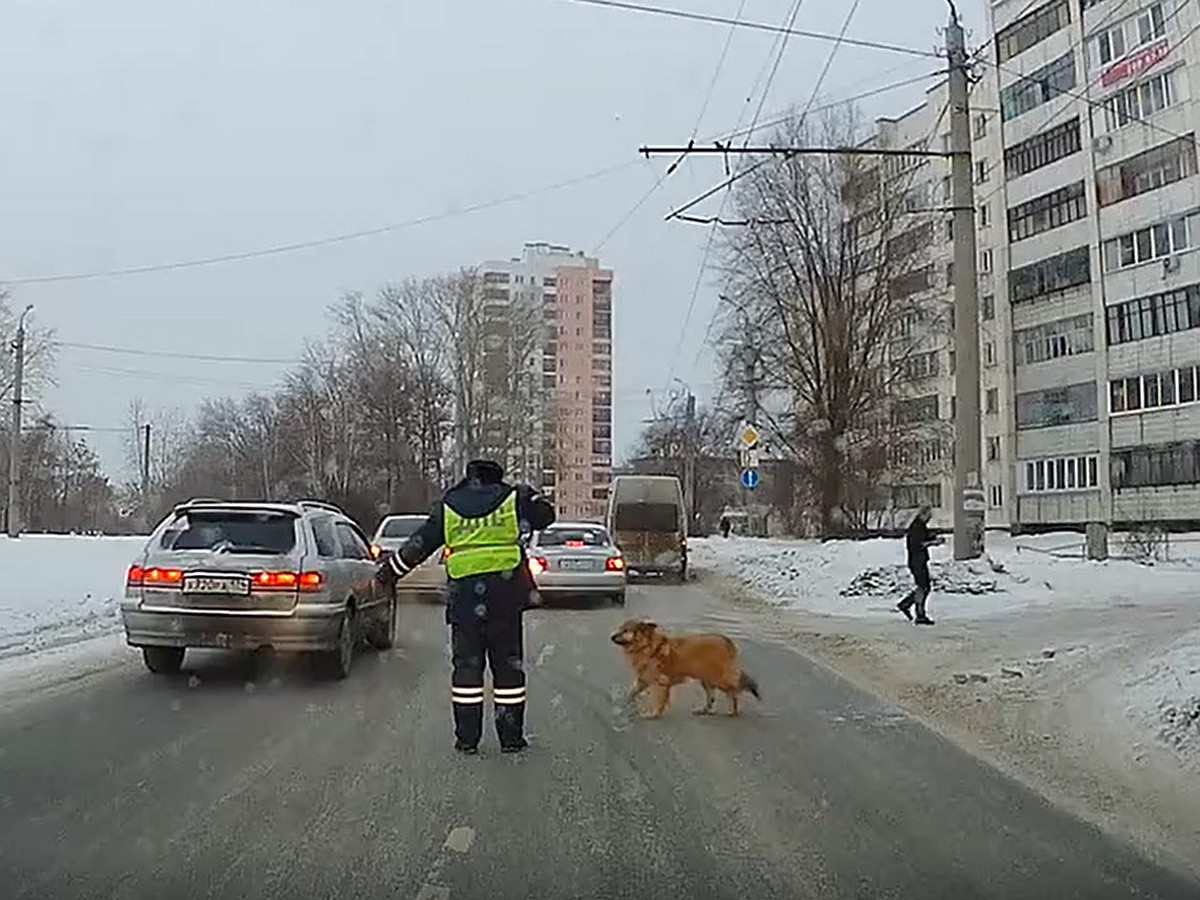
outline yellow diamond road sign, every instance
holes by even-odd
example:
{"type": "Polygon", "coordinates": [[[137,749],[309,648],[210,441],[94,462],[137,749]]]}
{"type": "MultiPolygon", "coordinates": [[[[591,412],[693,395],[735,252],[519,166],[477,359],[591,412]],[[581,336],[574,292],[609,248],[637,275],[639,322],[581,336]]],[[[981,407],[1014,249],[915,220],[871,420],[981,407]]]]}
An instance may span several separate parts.
{"type": "Polygon", "coordinates": [[[739,439],[743,446],[747,448],[754,446],[759,440],[760,436],[758,431],[753,424],[745,423],[739,434],[739,439]]]}

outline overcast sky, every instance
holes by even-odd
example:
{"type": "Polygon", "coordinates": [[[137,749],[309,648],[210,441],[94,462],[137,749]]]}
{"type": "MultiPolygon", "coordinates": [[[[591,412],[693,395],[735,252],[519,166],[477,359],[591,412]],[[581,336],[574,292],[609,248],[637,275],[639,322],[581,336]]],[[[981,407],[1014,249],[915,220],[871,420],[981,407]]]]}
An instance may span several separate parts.
{"type": "MultiPolygon", "coordinates": [[[[729,28],[555,0],[358,0],[350,4],[303,0],[6,0],[0,9],[0,129],[0,280],[152,264],[259,249],[441,214],[445,218],[351,242],[226,264],[117,278],[12,285],[16,305],[35,304],[35,316],[66,341],[166,352],[290,359],[325,329],[325,307],[348,289],[371,291],[391,279],[432,274],[518,253],[528,239],[564,243],[590,252],[655,182],[668,160],[639,161],[639,144],[685,142],[692,135],[729,28]],[[603,177],[477,212],[451,215],[467,207],[584,176],[625,162],[629,166],[603,177]]],[[[626,450],[651,410],[647,387],[662,396],[673,369],[704,398],[714,378],[703,344],[719,285],[706,277],[689,320],[687,312],[707,236],[702,226],[663,222],[663,213],[722,179],[720,160],[700,157],[682,166],[600,250],[601,261],[615,270],[616,440],[626,450]],[[673,350],[686,322],[681,353],[673,350]]],[[[67,424],[124,426],[129,400],[139,396],[152,406],[193,407],[202,397],[271,388],[282,365],[212,363],[64,348],[49,406],[67,424]]],[[[772,34],[737,31],[699,129],[703,138],[749,122],[762,94],[746,99],[771,60],[772,34]]],[[[861,0],[847,35],[932,50],[948,15],[945,0],[861,0]]],[[[936,60],[843,46],[836,54],[818,100],[835,100],[940,68],[936,60]]],[[[764,105],[765,114],[809,99],[832,44],[793,36],[764,105]]],[[[849,4],[805,0],[794,26],[836,34],[849,4]]],[[[861,101],[866,116],[898,114],[922,99],[919,84],[861,101]]],[[[784,23],[792,0],[745,0],[744,19],[784,23]]],[[[667,6],[731,16],[740,0],[653,0],[667,6]]],[[[92,440],[111,472],[125,469],[119,434],[97,434],[92,440]]],[[[978,0],[961,4],[972,46],[983,38],[984,7],[978,0]]],[[[720,196],[696,212],[716,213],[720,196]]]]}

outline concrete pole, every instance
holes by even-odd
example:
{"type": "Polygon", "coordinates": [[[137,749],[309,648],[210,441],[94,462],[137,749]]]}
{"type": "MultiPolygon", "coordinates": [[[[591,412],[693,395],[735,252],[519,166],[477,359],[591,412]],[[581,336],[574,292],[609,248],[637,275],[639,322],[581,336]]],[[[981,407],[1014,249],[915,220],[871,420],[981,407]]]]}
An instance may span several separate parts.
{"type": "Polygon", "coordinates": [[[10,442],[8,480],[6,504],[7,534],[11,539],[20,535],[19,498],[21,434],[22,422],[24,361],[26,335],[25,328],[26,319],[33,308],[30,304],[24,310],[19,319],[13,348],[15,353],[14,368],[14,387],[10,442]]]}
{"type": "Polygon", "coordinates": [[[954,486],[954,559],[961,560],[977,558],[982,555],[984,497],[982,492],[977,257],[975,233],[975,207],[973,191],[973,163],[970,129],[968,67],[963,30],[952,4],[947,34],[951,166],[954,264],[954,341],[956,360],[955,392],[956,396],[954,486]]]}

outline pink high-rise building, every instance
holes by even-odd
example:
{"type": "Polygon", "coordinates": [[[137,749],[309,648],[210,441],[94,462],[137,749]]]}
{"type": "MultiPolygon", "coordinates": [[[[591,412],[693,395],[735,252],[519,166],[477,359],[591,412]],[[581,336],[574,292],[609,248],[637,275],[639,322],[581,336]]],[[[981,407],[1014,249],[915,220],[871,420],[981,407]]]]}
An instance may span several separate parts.
{"type": "Polygon", "coordinates": [[[519,473],[524,477],[539,479],[544,492],[554,499],[560,519],[603,520],[612,474],[612,271],[600,267],[598,260],[560,245],[526,242],[521,257],[504,262],[486,262],[482,268],[484,282],[498,299],[503,290],[510,303],[541,304],[540,353],[533,354],[531,361],[541,372],[538,412],[530,422],[525,451],[509,451],[510,461],[535,460],[540,471],[519,473]]]}

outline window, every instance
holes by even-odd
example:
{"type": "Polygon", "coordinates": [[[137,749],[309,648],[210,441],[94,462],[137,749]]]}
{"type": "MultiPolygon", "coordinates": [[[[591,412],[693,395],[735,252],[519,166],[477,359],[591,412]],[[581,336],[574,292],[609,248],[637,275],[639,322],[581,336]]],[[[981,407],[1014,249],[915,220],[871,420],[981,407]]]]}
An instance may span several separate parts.
{"type": "Polygon", "coordinates": [[[992,508],[1001,508],[1003,505],[1003,498],[1002,485],[989,485],[989,503],[992,508]]]}
{"type": "Polygon", "coordinates": [[[1132,122],[1142,121],[1173,104],[1177,98],[1176,81],[1178,68],[1157,74],[1139,83],[1118,91],[1104,101],[1104,125],[1106,131],[1114,131],[1132,122]]]}
{"type": "Polygon", "coordinates": [[[1166,19],[1163,3],[1156,3],[1141,12],[1097,34],[1086,45],[1087,60],[1090,68],[1105,67],[1121,59],[1135,49],[1152,42],[1164,36],[1166,19]]]}
{"type": "Polygon", "coordinates": [[[1150,149],[1120,162],[1099,170],[1096,175],[1097,187],[1097,200],[1101,208],[1179,181],[1196,173],[1197,165],[1194,135],[1190,134],[1150,149]]]}
{"type": "Polygon", "coordinates": [[[1076,70],[1073,51],[1070,51],[1050,63],[1022,77],[1017,81],[1001,90],[1000,95],[1001,117],[1003,121],[1010,121],[1046,103],[1076,86],[1076,70]]]}
{"type": "Polygon", "coordinates": [[[1016,398],[1016,416],[1018,429],[1030,429],[1093,421],[1097,421],[1097,392],[1095,382],[1086,382],[1065,387],[1049,389],[1018,394],[1016,398]]]}
{"type": "Polygon", "coordinates": [[[1142,229],[1124,234],[1103,243],[1103,254],[1105,270],[1110,272],[1162,258],[1192,248],[1190,239],[1196,232],[1191,223],[1200,219],[1200,212],[1171,218],[1142,229]]]}
{"type": "Polygon", "coordinates": [[[941,508],[941,487],[940,483],[926,484],[900,485],[893,488],[893,506],[898,509],[915,509],[925,505],[937,508],[941,508]]]}
{"type": "Polygon", "coordinates": [[[926,266],[920,269],[900,275],[889,283],[889,292],[893,300],[900,300],[918,292],[930,289],[933,285],[932,276],[932,266],[926,266]]]}
{"type": "Polygon", "coordinates": [[[984,365],[988,367],[993,367],[997,364],[996,349],[995,341],[986,341],[983,348],[984,365]]]}
{"type": "Polygon", "coordinates": [[[938,396],[935,394],[897,401],[894,408],[894,418],[897,424],[903,425],[934,421],[938,418],[938,396]]]}
{"type": "Polygon", "coordinates": [[[1023,16],[996,34],[996,45],[998,62],[1002,64],[1039,43],[1070,23],[1071,19],[1068,0],[1051,0],[1051,1],[1023,16]]]}
{"type": "Polygon", "coordinates": [[[1050,295],[1090,283],[1090,248],[1084,245],[1053,257],[1039,261],[1009,272],[1009,282],[1010,304],[1015,304],[1040,299],[1048,299],[1050,295]]]}
{"type": "Polygon", "coordinates": [[[1116,414],[1189,405],[1197,401],[1197,377],[1200,373],[1200,366],[1187,366],[1162,372],[1111,380],[1109,384],[1110,396],[1110,414],[1116,414]]]}
{"type": "Polygon", "coordinates": [[[986,114],[977,114],[973,121],[973,136],[974,140],[981,140],[987,135],[987,124],[988,122],[986,114]]]}
{"type": "Polygon", "coordinates": [[[978,217],[978,223],[979,227],[987,227],[990,223],[990,205],[986,202],[982,202],[977,209],[978,217]]]}
{"type": "Polygon", "coordinates": [[[1193,284],[1176,290],[1139,298],[1112,305],[1107,308],[1107,334],[1109,344],[1119,344],[1200,328],[1200,285],[1193,284]]]}
{"type": "Polygon", "coordinates": [[[372,559],[369,544],[353,526],[346,522],[337,521],[335,527],[340,546],[340,557],[344,559],[367,560],[372,559]]]}
{"type": "Polygon", "coordinates": [[[1086,193],[1083,180],[1032,199],[1008,209],[1008,225],[1010,241],[1016,242],[1081,219],[1087,214],[1086,193]]]}
{"type": "Polygon", "coordinates": [[[981,273],[990,273],[992,269],[993,254],[991,248],[985,248],[980,253],[979,269],[981,273]]]}
{"type": "Polygon", "coordinates": [[[1114,450],[1112,456],[1112,486],[1117,490],[1134,488],[1200,484],[1200,440],[1184,441],[1114,450]]]}
{"type": "Polygon", "coordinates": [[[1077,153],[1081,148],[1080,120],[1077,116],[1067,122],[1036,134],[1004,150],[1004,159],[1006,177],[1011,180],[1077,153]]]}
{"type": "Polygon", "coordinates": [[[928,248],[933,242],[933,222],[927,222],[901,233],[887,242],[886,254],[889,261],[903,261],[908,260],[916,254],[928,248]]]}
{"type": "Polygon", "coordinates": [[[1022,481],[1018,489],[1024,493],[1035,493],[1092,490],[1099,488],[1098,471],[1098,458],[1094,453],[1068,457],[1030,460],[1017,467],[1022,481]]]}
{"type": "Polygon", "coordinates": [[[176,515],[159,538],[159,548],[166,550],[212,550],[220,546],[230,557],[264,548],[275,554],[285,554],[292,550],[296,542],[296,520],[293,515],[272,511],[247,511],[213,508],[191,508],[176,515]]]}
{"type": "Polygon", "coordinates": [[[975,162],[975,168],[974,179],[976,184],[985,183],[988,179],[988,166],[986,161],[981,160],[975,162]]]}
{"type": "Polygon", "coordinates": [[[1093,317],[1091,313],[1067,318],[1014,332],[1014,342],[1016,365],[1027,365],[1094,351],[1093,317]]]}
{"type": "Polygon", "coordinates": [[[999,461],[1001,454],[1001,438],[998,436],[989,436],[986,440],[986,457],[987,461],[999,461]]]}
{"type": "Polygon", "coordinates": [[[986,390],[985,399],[985,414],[998,414],[999,410],[998,405],[998,389],[994,388],[990,388],[986,390]]]}
{"type": "Polygon", "coordinates": [[[987,294],[982,297],[980,302],[981,314],[982,321],[990,321],[995,319],[995,299],[993,294],[987,294]]]}
{"type": "Polygon", "coordinates": [[[906,380],[916,380],[936,376],[939,369],[937,350],[915,354],[903,360],[901,364],[901,375],[906,380]]]}

